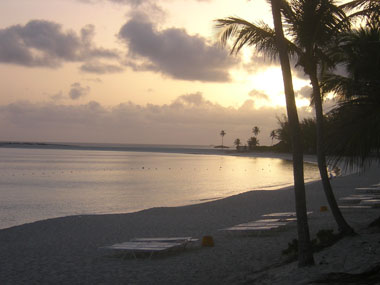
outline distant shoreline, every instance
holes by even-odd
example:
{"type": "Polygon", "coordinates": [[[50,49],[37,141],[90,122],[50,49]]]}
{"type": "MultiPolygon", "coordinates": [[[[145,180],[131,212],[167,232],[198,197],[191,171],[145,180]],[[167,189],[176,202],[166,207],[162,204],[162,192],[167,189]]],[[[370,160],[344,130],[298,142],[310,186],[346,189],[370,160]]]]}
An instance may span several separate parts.
{"type": "MultiPolygon", "coordinates": [[[[139,144],[112,144],[90,143],[66,143],[22,142],[0,142],[0,148],[13,148],[36,149],[50,149],[71,150],[106,151],[118,151],[143,152],[164,153],[189,154],[212,155],[222,155],[246,157],[279,158],[277,159],[292,160],[292,154],[288,153],[268,151],[237,151],[233,149],[220,149],[213,146],[189,145],[161,145],[139,144]]],[[[304,154],[304,163],[318,163],[315,155],[304,154]]]]}
{"type": "Polygon", "coordinates": [[[114,151],[123,151],[146,152],[176,153],[193,154],[222,154],[221,150],[215,149],[211,146],[187,145],[161,145],[139,144],[112,144],[90,143],[55,143],[33,142],[0,142],[0,148],[15,148],[38,149],[51,149],[74,150],[81,150],[114,151]]]}

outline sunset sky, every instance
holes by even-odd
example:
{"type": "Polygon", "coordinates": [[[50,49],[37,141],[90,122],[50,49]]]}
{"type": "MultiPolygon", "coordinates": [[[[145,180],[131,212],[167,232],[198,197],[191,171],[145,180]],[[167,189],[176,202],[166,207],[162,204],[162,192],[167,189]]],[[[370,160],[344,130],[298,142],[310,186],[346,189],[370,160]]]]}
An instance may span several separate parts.
{"type": "MultiPolygon", "coordinates": [[[[278,126],[276,117],[286,113],[285,109],[281,71],[278,64],[269,62],[251,49],[246,49],[237,55],[231,55],[217,44],[217,32],[214,27],[215,19],[230,16],[238,16],[251,21],[263,20],[272,26],[270,7],[265,0],[65,0],[14,0],[0,2],[0,141],[11,141],[130,143],[175,144],[220,144],[220,132],[223,128],[227,134],[223,141],[231,146],[237,137],[244,142],[252,135],[252,126],[259,126],[261,130],[259,137],[261,144],[270,144],[269,132],[278,126]]],[[[312,116],[312,111],[309,106],[310,85],[299,70],[294,75],[294,85],[301,117],[312,116]]]]}

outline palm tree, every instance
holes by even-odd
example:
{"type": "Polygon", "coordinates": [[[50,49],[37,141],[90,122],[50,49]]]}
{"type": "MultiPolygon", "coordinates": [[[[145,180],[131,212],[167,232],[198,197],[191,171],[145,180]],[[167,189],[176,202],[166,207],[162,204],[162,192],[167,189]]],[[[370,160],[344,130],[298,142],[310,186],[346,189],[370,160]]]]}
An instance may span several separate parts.
{"type": "Polygon", "coordinates": [[[278,52],[281,65],[286,101],[287,112],[289,119],[289,123],[291,131],[293,150],[293,165],[295,196],[297,223],[297,228],[299,240],[298,245],[298,264],[300,267],[313,265],[314,261],[310,239],[309,227],[308,226],[306,204],[303,165],[303,153],[299,123],[299,122],[292,81],[292,77],[287,47],[283,31],[280,7],[281,0],[271,0],[272,12],[275,30],[275,41],[278,52]]]}
{"type": "Polygon", "coordinates": [[[270,137],[272,141],[272,145],[273,145],[273,141],[276,137],[276,133],[275,130],[272,130],[270,134],[270,137]]]}
{"type": "Polygon", "coordinates": [[[238,151],[241,144],[241,142],[239,138],[238,138],[236,139],[235,139],[234,143],[236,146],[236,148],[238,151]]]}
{"type": "Polygon", "coordinates": [[[259,127],[255,126],[252,130],[253,133],[256,137],[260,132],[260,131],[259,127]]]}
{"type": "Polygon", "coordinates": [[[374,154],[380,160],[380,120],[379,116],[380,112],[380,22],[369,21],[369,25],[342,35],[335,50],[333,52],[339,63],[346,67],[347,76],[335,74],[328,74],[325,78],[324,91],[332,91],[340,97],[339,105],[331,111],[330,116],[331,123],[335,131],[328,136],[329,140],[328,149],[332,154],[334,165],[343,160],[347,166],[364,168],[374,154]]]}
{"type": "Polygon", "coordinates": [[[224,148],[223,141],[223,139],[226,134],[226,133],[223,129],[220,133],[220,134],[222,138],[222,148],[224,148]]]}
{"type": "Polygon", "coordinates": [[[247,142],[249,149],[252,150],[258,145],[259,145],[259,140],[255,137],[251,137],[247,142]]]}
{"type": "MultiPolygon", "coordinates": [[[[284,39],[290,55],[294,56],[297,60],[297,66],[302,67],[305,73],[309,76],[313,88],[312,99],[315,107],[317,127],[317,160],[324,191],[340,232],[344,234],[349,234],[353,233],[353,229],[348,225],[341,213],[337,205],[328,176],[326,160],[324,152],[324,128],[323,124],[324,118],[322,104],[322,99],[318,75],[318,67],[320,70],[334,63],[325,55],[325,49],[339,34],[343,30],[348,29],[349,25],[343,10],[336,6],[333,0],[292,0],[290,4],[284,0],[279,0],[280,9],[285,19],[287,32],[291,37],[293,41],[284,39]]],[[[224,29],[221,35],[221,42],[225,44],[229,38],[235,37],[234,45],[231,50],[231,53],[239,51],[244,45],[255,45],[258,51],[266,54],[273,58],[278,52],[275,43],[275,32],[268,25],[261,23],[259,25],[237,18],[229,18],[217,20],[219,27],[224,29]]]]}
{"type": "Polygon", "coordinates": [[[242,19],[232,17],[224,19],[217,20],[217,28],[223,28],[220,38],[221,43],[225,45],[228,39],[232,37],[236,37],[231,53],[239,51],[243,46],[248,45],[254,46],[258,52],[264,52],[270,56],[275,57],[279,57],[281,65],[286,101],[286,104],[293,148],[293,167],[295,196],[297,219],[297,226],[299,242],[298,244],[299,250],[298,258],[299,266],[305,266],[314,264],[314,261],[311,247],[309,229],[307,220],[305,190],[303,168],[303,154],[299,122],[295,99],[288,53],[292,51],[286,41],[283,32],[281,13],[281,8],[282,0],[270,0],[275,30],[270,29],[268,25],[261,23],[261,27],[242,19]]]}
{"type": "Polygon", "coordinates": [[[348,224],[344,218],[337,204],[329,179],[324,148],[324,119],[322,103],[322,97],[318,74],[318,67],[321,71],[327,65],[332,65],[332,61],[326,55],[326,49],[342,31],[348,29],[349,25],[346,19],[344,12],[335,5],[333,0],[300,0],[296,1],[292,1],[292,6],[287,6],[284,10],[284,14],[287,22],[292,24],[290,30],[293,34],[294,40],[300,50],[297,52],[298,60],[297,64],[303,67],[304,71],[310,78],[313,90],[312,95],[312,100],[314,104],[316,116],[316,130],[317,134],[316,139],[317,156],[318,166],[325,194],[332,212],[337,223],[340,232],[344,234],[352,234],[354,231],[348,224]]]}
{"type": "Polygon", "coordinates": [[[353,0],[341,5],[340,8],[346,11],[354,11],[353,13],[348,16],[351,18],[357,18],[357,17],[361,18],[365,17],[367,19],[367,23],[376,22],[380,22],[380,1],[376,0],[353,0]]]}

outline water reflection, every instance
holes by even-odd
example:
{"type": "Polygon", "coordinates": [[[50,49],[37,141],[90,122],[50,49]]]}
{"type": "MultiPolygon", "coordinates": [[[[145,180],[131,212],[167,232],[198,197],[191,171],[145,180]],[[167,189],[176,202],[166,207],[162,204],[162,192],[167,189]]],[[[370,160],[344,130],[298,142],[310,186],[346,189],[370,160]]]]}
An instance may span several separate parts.
{"type": "MultiPolygon", "coordinates": [[[[134,211],[157,206],[175,206],[189,204],[228,196],[256,189],[276,189],[293,184],[292,163],[281,159],[206,155],[169,154],[161,153],[61,150],[0,149],[0,156],[2,163],[0,167],[0,218],[0,228],[8,226],[47,218],[77,214],[113,213],[134,211]]],[[[318,172],[315,165],[305,164],[305,181],[318,179],[318,172]]]]}

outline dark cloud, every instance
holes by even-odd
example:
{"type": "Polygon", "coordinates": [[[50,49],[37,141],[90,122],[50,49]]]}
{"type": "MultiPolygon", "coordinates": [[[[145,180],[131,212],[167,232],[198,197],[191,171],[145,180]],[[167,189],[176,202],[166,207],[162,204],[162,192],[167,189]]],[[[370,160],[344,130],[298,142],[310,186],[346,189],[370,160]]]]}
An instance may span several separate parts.
{"type": "Polygon", "coordinates": [[[297,97],[302,99],[306,98],[304,99],[309,99],[310,101],[312,92],[312,87],[307,85],[306,85],[296,92],[297,97]]]}
{"type": "MultiPolygon", "coordinates": [[[[53,102],[48,104],[35,104],[23,102],[0,106],[0,130],[3,140],[62,141],[130,143],[197,144],[219,144],[219,133],[222,128],[227,132],[225,143],[232,145],[235,138],[239,138],[244,142],[250,137],[253,124],[259,126],[261,130],[259,137],[261,143],[271,144],[269,132],[277,127],[276,115],[280,116],[286,112],[285,108],[269,108],[253,109],[253,100],[248,100],[239,108],[225,107],[207,100],[199,93],[182,95],[169,104],[163,105],[148,104],[144,106],[135,104],[131,102],[118,105],[108,109],[93,101],[87,104],[72,106],[58,104],[53,102]]],[[[300,117],[310,116],[306,108],[299,108],[300,117]]]]}
{"type": "Polygon", "coordinates": [[[250,91],[249,96],[254,98],[256,99],[269,100],[269,96],[264,92],[259,90],[254,89],[250,91]]]}
{"type": "Polygon", "coordinates": [[[53,22],[41,20],[33,20],[24,25],[15,25],[0,30],[0,63],[14,64],[31,67],[49,67],[54,68],[58,67],[64,62],[73,62],[88,61],[99,58],[114,59],[118,58],[117,52],[112,50],[96,47],[92,41],[94,34],[94,26],[90,25],[84,27],[81,31],[79,35],[72,31],[63,31],[61,25],[53,22]]]}
{"type": "Polygon", "coordinates": [[[76,82],[71,85],[71,88],[69,92],[69,95],[71,99],[76,100],[87,95],[89,93],[90,89],[90,87],[86,86],[87,87],[80,86],[82,85],[78,82],[76,82]]]}
{"type": "Polygon", "coordinates": [[[49,96],[53,101],[60,101],[66,98],[64,97],[66,96],[64,96],[62,91],[61,91],[57,93],[49,96]]]}
{"type": "Polygon", "coordinates": [[[159,31],[156,26],[146,18],[132,17],[121,29],[118,37],[127,43],[129,50],[129,60],[127,64],[137,70],[148,70],[156,72],[160,72],[171,77],[184,80],[217,81],[221,82],[230,80],[228,71],[237,61],[229,56],[227,52],[214,45],[209,44],[205,38],[197,35],[192,36],[182,29],[172,28],[159,31]]]}
{"type": "Polygon", "coordinates": [[[97,62],[96,61],[94,62],[88,62],[83,64],[80,68],[80,70],[89,73],[101,74],[114,73],[118,73],[123,71],[124,70],[123,67],[119,66],[120,65],[109,64],[97,62]]]}
{"type": "MultiPolygon", "coordinates": [[[[137,7],[143,4],[148,3],[152,3],[156,1],[154,0],[77,0],[84,3],[91,3],[106,2],[110,2],[118,4],[127,5],[129,5],[133,7],[137,7]]],[[[213,0],[188,0],[190,1],[205,2],[209,2],[213,0]]],[[[174,1],[176,0],[165,0],[168,2],[174,1]]]]}

